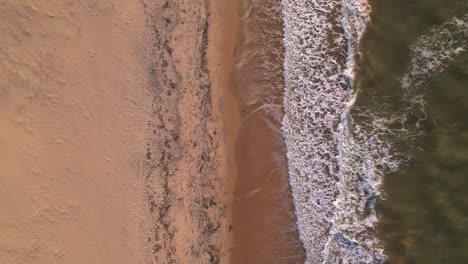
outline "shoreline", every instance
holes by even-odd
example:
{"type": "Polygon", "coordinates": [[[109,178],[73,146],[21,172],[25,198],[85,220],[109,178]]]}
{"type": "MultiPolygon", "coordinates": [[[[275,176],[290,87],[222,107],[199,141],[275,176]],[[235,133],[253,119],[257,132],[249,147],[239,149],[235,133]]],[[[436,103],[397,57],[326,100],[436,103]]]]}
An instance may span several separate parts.
{"type": "Polygon", "coordinates": [[[284,77],[282,73],[283,62],[281,1],[269,0],[261,4],[246,0],[224,7],[234,13],[229,23],[234,24],[234,32],[225,29],[226,41],[232,43],[226,54],[226,63],[231,63],[228,82],[225,90],[228,97],[225,102],[233,102],[226,122],[236,121],[231,126],[231,135],[227,142],[231,149],[230,154],[234,163],[235,170],[232,206],[232,233],[233,238],[231,263],[299,263],[304,260],[304,253],[297,229],[287,168],[285,147],[282,136],[281,123],[283,112],[283,101],[284,77]]]}

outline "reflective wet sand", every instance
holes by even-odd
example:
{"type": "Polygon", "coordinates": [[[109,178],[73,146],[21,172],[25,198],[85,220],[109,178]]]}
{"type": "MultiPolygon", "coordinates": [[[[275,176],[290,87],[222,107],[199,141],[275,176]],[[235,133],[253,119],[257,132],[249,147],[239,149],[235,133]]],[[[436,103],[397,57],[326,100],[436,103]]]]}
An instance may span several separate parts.
{"type": "Polygon", "coordinates": [[[234,65],[230,90],[237,102],[240,121],[234,144],[235,163],[237,171],[232,214],[233,220],[233,238],[232,263],[303,263],[304,259],[303,249],[299,240],[288,179],[284,145],[280,129],[283,112],[282,108],[283,74],[282,23],[280,0],[256,1],[239,1],[236,7],[237,13],[236,22],[237,26],[235,48],[233,57],[234,65]]]}

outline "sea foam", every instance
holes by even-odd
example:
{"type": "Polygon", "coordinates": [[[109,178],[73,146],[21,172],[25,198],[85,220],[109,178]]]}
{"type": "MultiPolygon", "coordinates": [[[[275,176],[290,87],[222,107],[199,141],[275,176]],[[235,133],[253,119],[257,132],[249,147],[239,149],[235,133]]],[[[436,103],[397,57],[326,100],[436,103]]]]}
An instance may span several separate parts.
{"type": "Polygon", "coordinates": [[[389,136],[411,137],[412,132],[404,128],[409,115],[424,112],[424,89],[432,75],[442,71],[451,59],[465,50],[467,31],[467,17],[460,19],[456,18],[422,36],[411,48],[410,66],[400,82],[404,95],[402,110],[391,118],[380,118],[378,114],[361,109],[352,113],[357,94],[353,89],[354,74],[359,57],[358,46],[369,19],[370,7],[365,1],[354,0],[283,0],[285,63],[285,86],[283,130],[286,142],[290,179],[300,236],[307,254],[307,263],[384,263],[386,259],[381,242],[374,231],[378,218],[375,208],[376,199],[380,196],[384,174],[397,170],[403,157],[394,151],[389,136]],[[403,124],[402,129],[389,129],[390,125],[403,124]],[[356,121],[355,114],[360,120],[356,121]]]}
{"type": "MultiPolygon", "coordinates": [[[[429,91],[428,87],[433,77],[439,73],[443,72],[456,57],[466,51],[468,44],[468,14],[460,18],[455,17],[441,25],[433,27],[428,33],[421,36],[410,46],[410,62],[406,73],[401,79],[401,86],[403,90],[404,105],[403,112],[401,116],[401,123],[407,123],[410,119],[426,120],[426,102],[425,97],[429,91]]],[[[419,122],[416,122],[416,126],[419,126],[419,122]]]]}
{"type": "Polygon", "coordinates": [[[355,102],[355,94],[352,88],[358,52],[358,45],[368,23],[370,8],[365,1],[337,0],[283,0],[285,60],[285,116],[283,122],[283,129],[286,142],[291,185],[301,239],[306,250],[308,263],[378,263],[384,261],[383,248],[373,231],[377,218],[374,206],[382,181],[381,166],[387,150],[386,146],[382,146],[378,137],[362,135],[353,136],[359,129],[350,127],[350,112],[355,102]]]}

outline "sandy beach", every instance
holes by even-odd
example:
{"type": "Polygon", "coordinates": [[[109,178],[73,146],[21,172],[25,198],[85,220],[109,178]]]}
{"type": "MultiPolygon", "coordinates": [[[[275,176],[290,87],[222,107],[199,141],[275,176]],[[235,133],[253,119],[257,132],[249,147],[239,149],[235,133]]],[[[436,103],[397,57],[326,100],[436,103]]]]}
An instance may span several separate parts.
{"type": "Polygon", "coordinates": [[[221,122],[211,94],[207,60],[208,22],[208,3],[203,1],[153,2],[100,1],[69,3],[42,1],[5,1],[1,7],[2,28],[1,61],[1,157],[2,183],[0,263],[218,263],[226,252],[221,241],[228,229],[226,218],[228,214],[222,165],[221,122]]]}
{"type": "Polygon", "coordinates": [[[145,27],[144,14],[139,4],[122,1],[117,2],[103,1],[79,2],[39,1],[2,1],[0,8],[1,27],[0,60],[0,201],[0,263],[142,263],[139,229],[139,168],[145,153],[145,120],[150,102],[146,85],[148,75],[141,59],[143,37],[141,29],[145,27]]]}
{"type": "MultiPolygon", "coordinates": [[[[1,34],[0,58],[0,263],[136,263],[302,263],[303,253],[298,237],[287,174],[287,168],[280,128],[282,113],[282,75],[281,18],[265,24],[265,8],[251,1],[149,1],[18,1],[8,0],[0,3],[1,34]],[[265,63],[279,67],[272,80],[265,82],[265,63]],[[256,52],[263,53],[260,57],[247,61],[256,52]]],[[[281,1],[269,0],[267,6],[278,12],[281,1]]]]}
{"type": "Polygon", "coordinates": [[[151,114],[148,119],[149,138],[144,169],[144,196],[148,217],[144,218],[144,229],[148,236],[146,245],[154,263],[225,263],[229,248],[224,243],[229,227],[229,187],[226,183],[223,135],[219,96],[212,91],[212,80],[209,73],[208,38],[209,1],[162,1],[158,3],[147,1],[144,5],[148,20],[149,52],[146,57],[150,76],[149,82],[153,100],[151,114]]]}

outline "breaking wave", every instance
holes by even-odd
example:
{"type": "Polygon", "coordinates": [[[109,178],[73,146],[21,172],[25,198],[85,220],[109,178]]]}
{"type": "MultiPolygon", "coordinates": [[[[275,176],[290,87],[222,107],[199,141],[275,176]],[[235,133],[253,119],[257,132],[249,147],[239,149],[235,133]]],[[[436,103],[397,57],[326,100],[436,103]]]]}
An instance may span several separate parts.
{"type": "Polygon", "coordinates": [[[373,227],[377,220],[374,206],[382,181],[381,173],[378,169],[385,161],[386,148],[374,137],[359,135],[359,139],[365,140],[365,144],[361,145],[352,134],[350,127],[349,118],[356,96],[352,88],[359,41],[365,30],[368,21],[370,9],[366,2],[358,1],[331,1],[283,0],[283,11],[285,26],[285,77],[286,87],[284,103],[286,112],[283,122],[283,128],[286,140],[291,183],[301,239],[306,250],[308,263],[376,263],[385,261],[381,244],[374,234],[373,227]]]}
{"type": "Polygon", "coordinates": [[[380,196],[384,175],[397,170],[404,157],[393,150],[391,137],[411,137],[413,132],[404,127],[407,123],[424,119],[424,94],[430,77],[443,70],[456,55],[465,50],[467,33],[467,15],[462,19],[455,18],[443,25],[435,28],[428,34],[419,38],[411,48],[411,59],[407,74],[402,77],[401,84],[404,96],[400,113],[396,113],[392,118],[385,118],[362,109],[353,109],[357,94],[353,89],[354,74],[359,57],[358,46],[369,19],[370,7],[365,1],[353,0],[282,0],[284,25],[285,67],[285,85],[283,130],[286,142],[290,179],[300,236],[307,254],[307,263],[384,263],[386,258],[382,244],[375,232],[378,216],[375,209],[376,199],[380,196]],[[401,124],[396,130],[394,124],[401,124]]]}

